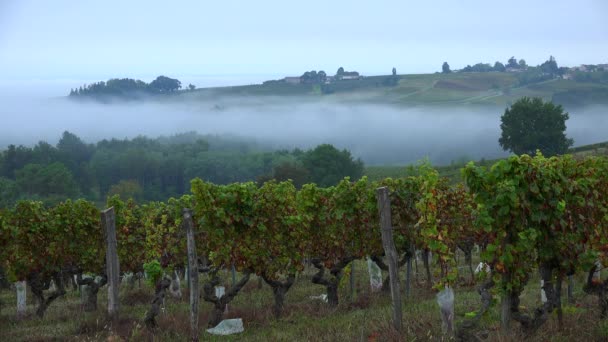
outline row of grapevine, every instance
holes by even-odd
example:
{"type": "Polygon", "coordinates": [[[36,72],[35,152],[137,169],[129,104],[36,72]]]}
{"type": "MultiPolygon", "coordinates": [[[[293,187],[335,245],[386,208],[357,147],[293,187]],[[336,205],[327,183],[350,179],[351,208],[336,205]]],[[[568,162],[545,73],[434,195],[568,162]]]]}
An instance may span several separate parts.
{"type": "MultiPolygon", "coordinates": [[[[418,250],[433,253],[439,267],[427,267],[428,280],[437,290],[450,289],[457,282],[456,250],[461,248],[470,267],[473,246],[481,246],[482,258],[492,270],[480,289],[484,305],[473,320],[463,325],[470,328],[487,309],[491,301],[491,291],[497,291],[503,298],[502,317],[506,328],[511,318],[519,322],[528,333],[539,327],[556,308],[560,314],[561,278],[579,271],[594,273],[597,260],[608,265],[608,195],[608,160],[600,158],[575,159],[568,157],[522,156],[502,160],[488,169],[470,164],[463,170],[465,184],[451,185],[430,167],[420,167],[419,176],[370,183],[364,178],[355,182],[345,179],[335,186],[324,189],[310,183],[297,190],[291,182],[268,182],[260,187],[253,183],[215,185],[198,179],[192,180],[192,194],[164,202],[152,202],[141,205],[112,196],[106,204],[115,208],[120,271],[136,273],[146,270],[151,275],[160,301],[171,282],[163,274],[171,276],[186,266],[186,238],[181,226],[183,208],[192,208],[199,270],[210,274],[209,280],[203,287],[203,298],[215,306],[208,325],[213,326],[221,321],[225,306],[234,298],[253,274],[263,278],[271,286],[275,300],[275,314],[280,316],[286,294],[307,260],[319,270],[311,281],[325,287],[330,305],[338,304],[338,287],[344,268],[354,260],[370,256],[382,266],[383,252],[375,190],[382,186],[389,188],[394,241],[403,265],[418,250]],[[519,311],[519,297],[534,270],[540,271],[548,301],[531,317],[519,311]],[[220,283],[218,271],[233,267],[242,274],[242,278],[218,299],[213,288],[220,283]],[[152,272],[156,262],[161,271],[152,272]]],[[[52,300],[63,294],[62,275],[104,274],[104,239],[99,220],[99,211],[87,201],[67,201],[52,208],[43,208],[39,202],[20,202],[13,208],[0,210],[0,262],[12,281],[27,280],[36,296],[40,297],[40,316],[52,300]],[[44,299],[42,291],[48,288],[51,279],[59,289],[44,299]]],[[[586,291],[604,296],[608,283],[588,282],[586,291]]],[[[146,322],[155,325],[153,313],[146,322]]],[[[604,303],[603,312],[608,311],[608,304],[604,303]]]]}
{"type": "Polygon", "coordinates": [[[38,302],[37,314],[42,317],[48,306],[57,298],[65,294],[63,275],[74,274],[81,274],[83,270],[103,274],[103,233],[101,232],[99,211],[90,202],[79,200],[74,202],[67,201],[49,209],[43,207],[41,202],[21,201],[11,210],[0,210],[0,259],[8,278],[14,281],[26,280],[38,302]],[[49,289],[52,280],[57,288],[45,297],[43,290],[49,289]]]}
{"type": "MultiPolygon", "coordinates": [[[[604,158],[587,158],[579,161],[569,156],[548,158],[538,155],[534,157],[524,155],[500,161],[488,170],[469,164],[463,171],[467,185],[478,203],[476,224],[487,233],[488,241],[483,258],[493,268],[492,282],[498,285],[503,301],[502,308],[503,328],[508,329],[510,318],[519,321],[526,332],[533,332],[547,320],[549,313],[556,309],[561,323],[561,286],[563,277],[580,271],[594,273],[597,259],[607,266],[608,218],[608,160],[604,158]],[[519,311],[519,297],[535,268],[539,271],[544,284],[543,288],[548,300],[530,316],[519,311]]],[[[590,292],[596,292],[603,296],[608,283],[592,283],[590,278],[584,289],[590,292]]],[[[606,303],[602,303],[602,312],[606,312],[606,303]]]]}

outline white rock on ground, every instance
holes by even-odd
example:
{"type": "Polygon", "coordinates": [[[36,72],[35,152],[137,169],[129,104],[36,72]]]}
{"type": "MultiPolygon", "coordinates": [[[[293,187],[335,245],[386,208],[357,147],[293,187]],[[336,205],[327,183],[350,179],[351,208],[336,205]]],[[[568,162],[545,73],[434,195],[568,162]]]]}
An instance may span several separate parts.
{"type": "Polygon", "coordinates": [[[314,296],[309,296],[309,298],[315,300],[319,300],[323,301],[327,303],[328,301],[328,299],[327,294],[320,294],[322,295],[314,296]]]}
{"type": "Polygon", "coordinates": [[[381,290],[383,281],[382,272],[378,265],[369,258],[367,258],[368,270],[370,277],[370,284],[372,292],[377,292],[381,290]]]}
{"type": "Polygon", "coordinates": [[[210,334],[219,335],[228,335],[240,333],[244,331],[242,319],[238,318],[239,319],[227,319],[220,322],[216,327],[205,330],[210,334]]]}

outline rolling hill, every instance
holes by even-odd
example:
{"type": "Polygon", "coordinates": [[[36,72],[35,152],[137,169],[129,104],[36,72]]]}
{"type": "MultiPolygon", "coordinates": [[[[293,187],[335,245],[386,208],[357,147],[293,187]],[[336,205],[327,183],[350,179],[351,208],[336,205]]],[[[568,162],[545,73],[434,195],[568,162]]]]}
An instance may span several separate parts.
{"type": "Polygon", "coordinates": [[[584,82],[571,79],[556,78],[522,85],[518,73],[500,72],[467,72],[448,73],[397,75],[396,86],[390,83],[391,76],[370,76],[357,80],[343,80],[324,85],[300,84],[293,84],[277,81],[266,82],[262,84],[215,88],[205,88],[192,91],[183,91],[178,94],[180,98],[211,100],[223,97],[244,96],[296,96],[308,101],[323,101],[343,103],[377,103],[408,106],[415,105],[495,105],[504,106],[523,96],[536,96],[568,105],[608,104],[608,83],[584,82]]]}

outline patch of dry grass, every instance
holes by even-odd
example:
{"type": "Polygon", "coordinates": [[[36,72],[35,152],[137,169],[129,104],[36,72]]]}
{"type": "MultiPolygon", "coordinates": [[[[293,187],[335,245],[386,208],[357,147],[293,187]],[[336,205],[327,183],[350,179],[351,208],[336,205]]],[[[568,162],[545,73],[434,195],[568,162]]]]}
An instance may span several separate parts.
{"type": "MultiPolygon", "coordinates": [[[[404,330],[400,335],[392,328],[390,298],[387,294],[370,292],[366,266],[363,262],[358,262],[355,269],[355,296],[351,299],[348,285],[340,289],[341,303],[337,308],[330,308],[322,301],[309,298],[324,292],[324,287],[309,282],[314,270],[308,270],[302,274],[287,295],[283,315],[279,320],[275,319],[271,309],[273,298],[269,287],[264,283],[260,289],[257,279],[253,278],[229,306],[225,318],[243,318],[246,332],[233,336],[214,336],[205,332],[211,305],[201,301],[199,321],[201,340],[206,341],[439,341],[450,339],[442,334],[440,316],[434,293],[424,283],[422,274],[413,282],[412,297],[403,299],[404,330]]],[[[4,303],[0,313],[0,341],[186,341],[189,337],[188,291],[184,288],[182,299],[167,298],[164,311],[158,318],[158,328],[153,331],[146,329],[142,321],[152,295],[152,290],[145,285],[140,289],[121,288],[121,312],[119,321],[113,325],[105,317],[106,291],[100,291],[98,312],[88,313],[80,310],[80,299],[77,292],[71,292],[51,305],[44,319],[36,318],[31,295],[28,299],[28,315],[22,319],[16,319],[13,303],[17,301],[13,291],[0,290],[0,298],[4,303]]],[[[515,322],[513,336],[502,336],[499,329],[499,315],[496,307],[492,308],[483,319],[476,334],[480,340],[495,341],[602,341],[608,339],[608,322],[600,320],[596,297],[584,296],[581,289],[582,279],[577,279],[575,295],[577,304],[564,307],[564,325],[560,327],[554,315],[534,336],[525,337],[519,333],[515,322]]],[[[464,282],[456,290],[455,316],[457,324],[462,321],[466,313],[479,309],[479,298],[473,287],[464,282]]],[[[533,278],[522,295],[522,305],[529,313],[540,303],[540,286],[537,279],[533,278]]],[[[230,276],[226,275],[225,282],[230,283],[230,276]]],[[[468,273],[464,272],[463,278],[468,280],[468,273]]]]}

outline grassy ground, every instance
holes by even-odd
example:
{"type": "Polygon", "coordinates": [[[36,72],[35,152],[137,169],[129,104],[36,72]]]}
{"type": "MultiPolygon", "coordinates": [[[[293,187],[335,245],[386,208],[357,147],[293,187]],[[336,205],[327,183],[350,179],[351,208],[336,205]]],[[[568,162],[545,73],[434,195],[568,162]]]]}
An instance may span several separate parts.
{"type": "MultiPolygon", "coordinates": [[[[314,270],[306,270],[299,278],[287,295],[284,316],[277,321],[270,312],[272,301],[270,288],[265,285],[258,289],[258,280],[254,277],[229,306],[226,318],[242,318],[245,326],[245,333],[231,336],[214,336],[204,332],[210,305],[203,302],[200,307],[201,341],[431,341],[450,340],[442,334],[439,311],[433,291],[424,283],[421,262],[418,267],[421,275],[416,275],[411,297],[403,299],[404,330],[400,336],[391,327],[391,314],[390,295],[383,293],[371,293],[365,262],[359,261],[355,267],[355,296],[349,299],[350,288],[346,280],[340,290],[341,302],[338,308],[332,309],[319,300],[309,298],[324,292],[324,288],[309,282],[314,270]]],[[[7,341],[187,341],[189,329],[188,297],[186,288],[182,299],[167,298],[165,309],[159,319],[159,328],[152,332],[144,327],[142,320],[151,298],[152,289],[143,285],[130,289],[124,286],[120,293],[121,309],[120,319],[117,326],[112,327],[107,323],[103,312],[106,304],[105,288],[100,291],[98,312],[86,313],[80,309],[78,292],[70,290],[66,296],[53,303],[43,320],[34,316],[32,298],[28,292],[28,316],[20,320],[15,317],[14,305],[16,299],[13,291],[0,290],[0,298],[3,303],[0,313],[0,341],[7,341]]],[[[557,327],[557,319],[553,317],[533,336],[525,339],[535,341],[599,341],[608,339],[608,322],[600,321],[595,298],[584,295],[581,290],[582,278],[577,278],[575,292],[576,306],[568,305],[564,308],[565,323],[561,330],[557,327]]],[[[479,296],[467,282],[469,275],[467,269],[463,267],[460,285],[456,287],[455,316],[457,324],[462,321],[466,313],[476,310],[479,305],[479,296]]],[[[506,337],[499,332],[499,316],[496,304],[483,319],[478,334],[482,340],[495,341],[517,341],[525,338],[518,331],[516,323],[512,336],[506,337]]],[[[528,313],[540,303],[538,278],[533,278],[522,296],[522,305],[528,313]]],[[[225,282],[231,281],[229,275],[225,274],[225,282]]]]}
{"type": "MultiPolygon", "coordinates": [[[[412,165],[406,165],[404,166],[369,166],[365,167],[364,174],[372,181],[377,181],[388,177],[393,178],[405,177],[412,174],[412,165]]],[[[582,146],[570,149],[570,151],[575,157],[596,156],[608,156],[608,142],[604,142],[582,146]]],[[[461,180],[461,169],[467,164],[462,162],[457,162],[450,165],[435,166],[441,176],[450,178],[453,182],[457,182],[461,180]]],[[[484,160],[476,161],[476,165],[485,166],[489,167],[499,160],[484,160]]]]}

